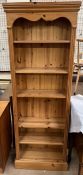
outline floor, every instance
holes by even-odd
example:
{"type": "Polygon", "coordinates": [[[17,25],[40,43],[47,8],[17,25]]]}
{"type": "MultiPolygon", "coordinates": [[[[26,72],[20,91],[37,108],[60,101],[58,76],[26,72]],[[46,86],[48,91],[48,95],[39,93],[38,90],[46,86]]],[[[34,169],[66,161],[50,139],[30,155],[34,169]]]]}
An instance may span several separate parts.
{"type": "MultiPolygon", "coordinates": [[[[8,160],[5,170],[6,171],[2,174],[5,175],[19,175],[17,174],[22,175],[45,175],[43,174],[48,175],[78,175],[79,162],[78,159],[75,149],[74,151],[73,149],[71,162],[69,166],[68,171],[64,172],[60,171],[62,172],[58,171],[59,172],[53,171],[44,171],[36,170],[38,171],[34,170],[25,170],[15,169],[14,165],[14,161],[15,157],[14,151],[11,151],[11,153],[8,160]]],[[[79,83],[78,89],[78,93],[83,94],[83,83],[79,83]]],[[[73,90],[72,90],[74,93],[74,88],[75,84],[73,82],[73,90]]]]}

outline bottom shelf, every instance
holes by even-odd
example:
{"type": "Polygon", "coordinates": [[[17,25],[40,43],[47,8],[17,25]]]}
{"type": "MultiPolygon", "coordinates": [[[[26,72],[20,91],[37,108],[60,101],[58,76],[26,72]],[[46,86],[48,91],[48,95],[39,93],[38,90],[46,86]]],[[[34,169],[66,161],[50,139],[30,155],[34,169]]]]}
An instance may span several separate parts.
{"type": "Polygon", "coordinates": [[[21,145],[22,148],[21,153],[20,155],[21,159],[29,159],[33,160],[33,158],[36,162],[36,160],[40,160],[41,158],[42,162],[44,160],[51,160],[51,161],[55,160],[59,161],[57,160],[63,160],[63,148],[60,147],[59,149],[57,145],[57,147],[55,146],[42,146],[36,145],[32,146],[34,145],[29,146],[25,145],[21,145]]]}
{"type": "Polygon", "coordinates": [[[32,160],[28,160],[30,159],[25,160],[19,159],[20,160],[15,160],[15,168],[22,169],[26,169],[39,170],[43,170],[58,171],[67,171],[68,170],[68,166],[67,162],[66,162],[58,161],[60,162],[52,161],[47,161],[49,160],[45,161],[39,160],[38,161],[32,160]]]}
{"type": "Polygon", "coordinates": [[[15,164],[16,168],[22,168],[35,169],[52,170],[60,170],[58,171],[63,170],[67,170],[67,162],[64,162],[63,155],[63,150],[60,146],[59,148],[54,146],[48,147],[50,146],[40,146],[34,145],[36,146],[30,145],[31,146],[22,145],[20,151],[20,159],[15,161],[15,164]]]}

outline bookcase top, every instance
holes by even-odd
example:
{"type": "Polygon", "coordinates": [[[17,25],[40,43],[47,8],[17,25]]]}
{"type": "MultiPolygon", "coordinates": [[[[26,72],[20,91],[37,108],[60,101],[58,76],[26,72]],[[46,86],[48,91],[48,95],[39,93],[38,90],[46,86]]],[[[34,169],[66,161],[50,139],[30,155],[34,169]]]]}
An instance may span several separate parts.
{"type": "Polygon", "coordinates": [[[53,11],[57,12],[61,12],[64,11],[62,12],[74,11],[78,11],[80,9],[81,1],[73,1],[71,2],[32,2],[34,3],[28,2],[23,2],[7,3],[3,3],[3,5],[5,12],[10,13],[23,12],[21,13],[26,12],[51,12],[49,11],[55,12],[53,11]]]}

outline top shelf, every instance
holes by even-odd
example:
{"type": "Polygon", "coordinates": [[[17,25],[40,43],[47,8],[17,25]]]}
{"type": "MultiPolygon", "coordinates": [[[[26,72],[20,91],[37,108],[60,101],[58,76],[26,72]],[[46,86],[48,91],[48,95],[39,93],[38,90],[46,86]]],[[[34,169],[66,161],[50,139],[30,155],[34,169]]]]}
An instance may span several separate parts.
{"type": "Polygon", "coordinates": [[[14,40],[15,41],[12,43],[16,44],[69,44],[70,42],[70,40],[38,40],[40,41],[34,40],[14,40]]]}

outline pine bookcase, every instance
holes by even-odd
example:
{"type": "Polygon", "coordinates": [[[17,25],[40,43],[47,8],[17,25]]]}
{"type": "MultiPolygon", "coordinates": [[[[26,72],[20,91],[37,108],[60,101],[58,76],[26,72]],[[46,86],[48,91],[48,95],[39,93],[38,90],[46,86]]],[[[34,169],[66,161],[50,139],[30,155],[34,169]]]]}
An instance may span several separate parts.
{"type": "Polygon", "coordinates": [[[74,50],[75,36],[77,20],[77,13],[80,8],[81,2],[56,2],[54,3],[4,3],[3,6],[5,11],[7,15],[7,23],[9,39],[11,70],[12,79],[13,99],[14,122],[15,130],[16,153],[16,157],[15,164],[16,168],[42,169],[53,170],[67,170],[67,144],[69,121],[70,98],[71,92],[72,76],[73,60],[74,50]]]}

